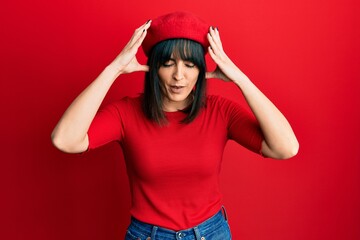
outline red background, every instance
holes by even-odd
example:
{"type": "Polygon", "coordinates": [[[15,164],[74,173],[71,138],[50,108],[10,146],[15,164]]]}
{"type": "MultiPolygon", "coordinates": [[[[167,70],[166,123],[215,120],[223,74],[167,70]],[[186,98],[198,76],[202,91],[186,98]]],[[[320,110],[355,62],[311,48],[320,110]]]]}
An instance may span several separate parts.
{"type": "MultiPolygon", "coordinates": [[[[187,10],[192,11],[211,24],[219,27],[225,49],[234,61],[280,109],[292,124],[300,143],[300,152],[294,159],[286,161],[263,159],[231,142],[226,146],[221,182],[234,240],[360,239],[360,159],[359,155],[360,115],[359,111],[360,49],[359,3],[355,0],[306,0],[290,1],[286,0],[198,1],[117,1],[113,0],[45,1],[30,1],[3,3],[0,8],[1,54],[0,74],[1,104],[1,157],[0,176],[1,188],[0,239],[122,239],[129,220],[129,190],[121,150],[115,143],[82,155],[68,155],[60,152],[51,145],[50,133],[67,106],[102,70],[114,58],[131,36],[134,29],[149,19],[174,10],[187,10]]],[[[105,102],[141,92],[143,73],[120,77],[111,90],[105,102]]],[[[243,103],[240,92],[234,85],[210,79],[208,90],[243,103]]],[[[146,61],[141,50],[138,57],[142,63],[146,61]]],[[[215,66],[209,60],[209,69],[215,66]]]]}

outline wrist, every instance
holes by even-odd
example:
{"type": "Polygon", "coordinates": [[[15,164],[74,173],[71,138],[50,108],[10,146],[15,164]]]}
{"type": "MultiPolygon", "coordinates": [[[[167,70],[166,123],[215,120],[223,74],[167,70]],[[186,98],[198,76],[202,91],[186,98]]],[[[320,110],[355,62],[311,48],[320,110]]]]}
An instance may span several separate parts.
{"type": "Polygon", "coordinates": [[[121,66],[120,66],[114,62],[111,63],[104,69],[111,74],[113,74],[117,76],[118,76],[124,73],[123,69],[125,69],[121,66]]]}
{"type": "Polygon", "coordinates": [[[110,81],[112,84],[122,73],[121,69],[120,69],[115,66],[111,64],[107,66],[106,66],[102,73],[103,76],[105,76],[106,81],[110,81]]]}
{"type": "Polygon", "coordinates": [[[249,84],[247,83],[251,82],[249,78],[242,72],[240,70],[234,75],[234,79],[233,77],[232,80],[235,84],[239,86],[239,87],[245,84],[249,84]]]}

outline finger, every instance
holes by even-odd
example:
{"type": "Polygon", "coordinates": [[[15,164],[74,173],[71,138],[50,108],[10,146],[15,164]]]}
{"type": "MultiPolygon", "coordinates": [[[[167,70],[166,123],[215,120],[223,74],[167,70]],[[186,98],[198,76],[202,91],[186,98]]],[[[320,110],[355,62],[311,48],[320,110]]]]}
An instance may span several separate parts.
{"type": "Polygon", "coordinates": [[[215,27],[214,32],[214,34],[217,44],[222,47],[222,44],[219,31],[218,28],[219,27],[215,27]]]}
{"type": "Polygon", "coordinates": [[[147,29],[143,29],[143,30],[140,36],[137,40],[133,45],[132,47],[136,48],[137,50],[141,45],[142,43],[145,38],[147,33],[147,29]]]}
{"type": "Polygon", "coordinates": [[[152,20],[148,19],[150,20],[147,20],[144,24],[137,28],[137,30],[141,30],[151,23],[152,20]]]}
{"type": "Polygon", "coordinates": [[[210,32],[207,35],[209,43],[210,43],[210,45],[212,48],[215,54],[219,54],[220,49],[219,48],[219,47],[215,41],[214,37],[212,36],[210,32]]]}
{"type": "Polygon", "coordinates": [[[208,39],[210,44],[209,49],[210,47],[209,52],[214,61],[216,61],[217,56],[220,54],[220,51],[214,40],[211,36],[209,32],[208,34],[208,39]]]}
{"type": "Polygon", "coordinates": [[[210,27],[209,32],[209,34],[216,46],[221,50],[222,48],[221,42],[219,37],[218,32],[214,27],[210,27]]]}
{"type": "Polygon", "coordinates": [[[141,43],[136,47],[139,47],[144,39],[147,33],[147,31],[151,25],[151,20],[149,20],[144,26],[141,31],[141,34],[135,43],[135,44],[139,42],[141,43]]]}
{"type": "Polygon", "coordinates": [[[143,32],[143,31],[148,29],[151,25],[152,20],[148,20],[146,23],[138,28],[139,32],[143,32]]]}
{"type": "Polygon", "coordinates": [[[148,20],[147,22],[135,30],[133,35],[128,43],[126,47],[132,47],[137,40],[141,37],[144,31],[148,31],[147,30],[151,25],[151,20],[148,20]]]}
{"type": "Polygon", "coordinates": [[[141,31],[142,33],[144,29],[148,29],[149,28],[151,24],[151,20],[148,20],[147,22],[136,29],[135,30],[133,36],[135,36],[141,34],[141,31]]]}
{"type": "Polygon", "coordinates": [[[147,72],[149,71],[149,66],[145,65],[139,65],[138,71],[142,71],[147,72]]]}
{"type": "Polygon", "coordinates": [[[217,58],[214,52],[212,47],[210,45],[208,48],[208,51],[212,59],[216,62],[215,58],[217,58]]]}
{"type": "Polygon", "coordinates": [[[142,32],[144,32],[144,28],[146,30],[150,27],[151,23],[151,20],[148,20],[147,22],[135,30],[135,31],[130,42],[133,42],[137,40],[137,38],[141,36],[142,32]]]}

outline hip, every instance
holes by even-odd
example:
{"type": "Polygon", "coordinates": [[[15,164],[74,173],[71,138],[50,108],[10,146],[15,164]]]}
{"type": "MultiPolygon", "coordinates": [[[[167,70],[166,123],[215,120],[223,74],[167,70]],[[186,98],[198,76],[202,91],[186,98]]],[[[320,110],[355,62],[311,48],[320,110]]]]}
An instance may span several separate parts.
{"type": "Polygon", "coordinates": [[[187,229],[176,231],[145,223],[138,220],[133,217],[129,226],[126,233],[125,240],[231,240],[231,233],[225,208],[223,206],[217,213],[208,219],[194,227],[187,229]]]}

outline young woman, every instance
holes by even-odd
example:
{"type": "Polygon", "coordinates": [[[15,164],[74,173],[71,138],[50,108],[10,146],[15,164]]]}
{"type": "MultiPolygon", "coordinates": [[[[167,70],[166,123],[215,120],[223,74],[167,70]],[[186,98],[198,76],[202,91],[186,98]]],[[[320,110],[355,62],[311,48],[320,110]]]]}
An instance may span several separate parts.
{"type": "Polygon", "coordinates": [[[132,205],[131,210],[132,220],[126,235],[126,239],[189,239],[225,240],[231,238],[225,210],[222,205],[218,179],[223,151],[228,139],[232,139],[250,150],[274,159],[286,159],[296,155],[299,145],[290,125],[284,116],[269,100],[229,58],[223,49],[218,29],[208,25],[190,13],[182,12],[174,12],[147,22],[136,30],[128,43],[117,57],[105,69],[69,106],[52,133],[52,139],[55,146],[64,152],[73,153],[83,152],[113,141],[118,141],[123,149],[126,162],[132,197],[132,205]],[[113,82],[122,74],[128,74],[137,71],[146,71],[144,94],[134,98],[126,98],[99,109],[100,105],[113,82]],[[225,81],[231,81],[240,89],[252,111],[251,115],[237,104],[222,97],[205,94],[206,78],[215,78],[225,81]],[[207,50],[217,66],[214,72],[206,72],[205,55],[207,50]],[[136,54],[141,44],[148,59],[147,65],[142,65],[137,61],[136,54]]]}

